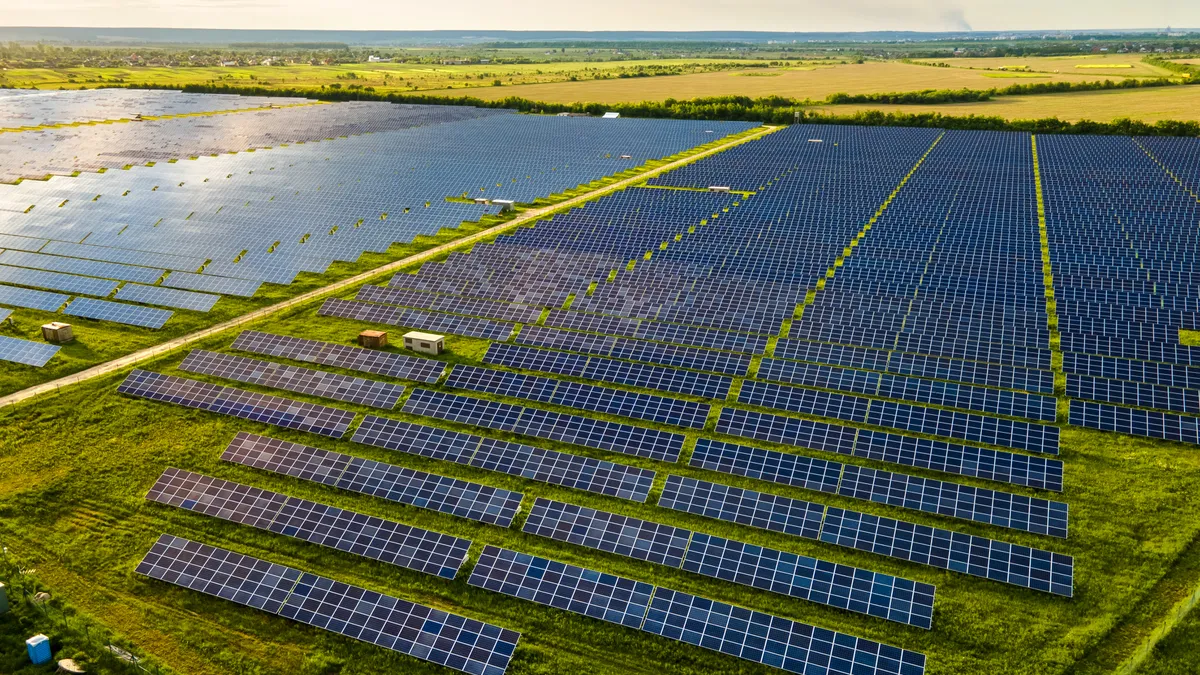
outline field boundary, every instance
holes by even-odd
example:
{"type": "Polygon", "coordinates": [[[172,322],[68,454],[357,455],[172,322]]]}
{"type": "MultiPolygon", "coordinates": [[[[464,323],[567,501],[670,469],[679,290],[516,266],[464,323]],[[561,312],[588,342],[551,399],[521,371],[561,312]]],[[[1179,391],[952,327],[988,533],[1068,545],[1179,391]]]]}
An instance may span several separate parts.
{"type": "Polygon", "coordinates": [[[0,408],[11,406],[39,396],[58,392],[62,389],[141,363],[234,328],[259,320],[276,313],[320,299],[374,279],[435,258],[441,255],[504,233],[556,213],[638,184],[648,179],[777,131],[781,127],[765,125],[750,133],[721,144],[585,193],[556,204],[532,209],[509,221],[406,257],[314,290],[214,325],[91,367],[77,373],[29,387],[0,398],[0,408]]]}

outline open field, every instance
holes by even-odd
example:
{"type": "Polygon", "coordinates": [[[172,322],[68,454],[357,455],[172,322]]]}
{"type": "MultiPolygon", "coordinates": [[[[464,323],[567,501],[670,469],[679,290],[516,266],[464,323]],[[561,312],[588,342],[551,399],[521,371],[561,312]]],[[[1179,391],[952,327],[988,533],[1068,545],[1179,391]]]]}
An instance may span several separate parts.
{"type": "Polygon", "coordinates": [[[371,63],[344,65],[307,65],[204,67],[128,67],[40,69],[15,68],[0,72],[0,85],[48,88],[75,88],[117,83],[150,83],[176,86],[211,83],[245,86],[317,88],[324,86],[347,88],[351,86],[371,87],[380,92],[493,87],[496,80],[505,85],[590,80],[599,77],[613,78],[640,70],[648,72],[702,72],[706,70],[746,66],[746,61],[708,59],[653,59],[655,60],[611,62],[606,61],[521,64],[447,65],[390,63],[371,63]]]}
{"type": "Polygon", "coordinates": [[[1129,77],[1172,77],[1178,75],[1170,70],[1145,62],[1143,54],[1092,54],[1076,56],[1046,57],[976,58],[938,59],[915,59],[915,63],[940,64],[948,68],[993,71],[997,74],[1003,71],[1027,71],[1032,74],[1078,74],[1098,76],[1129,77]]]}
{"type": "Polygon", "coordinates": [[[898,113],[923,113],[932,112],[957,116],[973,115],[997,116],[1012,120],[1056,117],[1065,121],[1089,120],[1102,122],[1128,118],[1151,123],[1161,120],[1200,120],[1200,86],[1180,86],[1130,90],[1115,90],[1020,96],[997,97],[989,101],[964,103],[893,105],[879,104],[818,106],[812,109],[834,114],[849,114],[866,110],[880,110],[898,113]]]}
{"type": "MultiPolygon", "coordinates": [[[[475,91],[471,94],[488,100],[514,96],[555,103],[660,101],[669,98],[681,100],[712,96],[738,95],[755,97],[780,96],[819,101],[834,93],[864,94],[901,92],[929,89],[988,89],[1022,83],[1027,80],[988,77],[996,73],[955,68],[938,68],[894,62],[867,62],[867,63],[816,67],[811,70],[794,70],[772,69],[749,77],[737,72],[718,72],[647,79],[629,79],[512,86],[475,91]]],[[[1125,79],[1085,72],[1055,73],[1029,82],[1085,82],[1106,79],[1125,79]]]]}

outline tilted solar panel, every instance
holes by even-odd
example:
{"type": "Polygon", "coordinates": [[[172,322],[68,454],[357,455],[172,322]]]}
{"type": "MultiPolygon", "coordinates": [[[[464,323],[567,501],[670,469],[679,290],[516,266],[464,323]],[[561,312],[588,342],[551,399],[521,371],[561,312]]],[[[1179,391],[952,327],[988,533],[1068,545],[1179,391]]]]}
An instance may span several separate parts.
{"type": "MultiPolygon", "coordinates": [[[[60,350],[60,346],[19,339],[6,336],[0,336],[0,361],[15,363],[37,367],[43,367],[60,350]]],[[[8,310],[0,310],[0,322],[9,314],[8,310]]]]}
{"type": "Polygon", "coordinates": [[[393,409],[404,390],[403,386],[288,365],[203,350],[192,350],[178,368],[186,372],[198,373],[342,401],[351,402],[378,408],[393,409]]]}
{"type": "Polygon", "coordinates": [[[160,329],[174,313],[172,311],[86,298],[77,298],[68,305],[64,311],[66,315],[75,316],[153,329],[160,329]]]}
{"type": "Polygon", "coordinates": [[[135,570],[138,574],[275,614],[474,675],[503,675],[520,637],[518,633],[406,601],[225,550],[165,534],[160,537],[135,570]]]}
{"type": "Polygon", "coordinates": [[[240,464],[329,486],[509,528],[524,496],[519,493],[332,452],[241,431],[231,442],[221,457],[223,461],[240,464]]]}
{"type": "Polygon", "coordinates": [[[429,383],[437,382],[446,367],[444,362],[401,354],[353,347],[346,345],[252,331],[243,331],[233,343],[232,349],[337,367],[363,372],[429,383]]]}
{"type": "Polygon", "coordinates": [[[471,541],[256,488],[168,467],[146,495],[148,500],[243,524],[448,579],[454,579],[464,562],[471,541]]]}
{"type": "Polygon", "coordinates": [[[118,392],[158,401],[166,401],[190,407],[338,438],[342,436],[355,416],[352,412],[226,387],[135,369],[118,388],[118,392]]]}

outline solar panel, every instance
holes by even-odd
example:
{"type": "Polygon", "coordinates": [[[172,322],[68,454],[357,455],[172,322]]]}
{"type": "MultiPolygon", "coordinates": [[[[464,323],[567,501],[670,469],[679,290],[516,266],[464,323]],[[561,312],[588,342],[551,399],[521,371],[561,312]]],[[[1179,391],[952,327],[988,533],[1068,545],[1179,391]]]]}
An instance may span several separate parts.
{"type": "Polygon", "coordinates": [[[1155,411],[1150,411],[1088,401],[1072,400],[1070,404],[1070,424],[1083,427],[1121,433],[1136,436],[1161,439],[1194,444],[1200,444],[1200,418],[1155,411]]]}
{"type": "Polygon", "coordinates": [[[59,241],[51,241],[41,249],[42,253],[79,258],[176,270],[195,271],[205,264],[207,258],[194,256],[180,256],[104,246],[95,246],[59,241]]]}
{"type": "Polygon", "coordinates": [[[34,309],[51,312],[55,312],[70,300],[70,296],[62,294],[14,287],[0,284],[0,304],[23,308],[34,309]]]}
{"type": "Polygon", "coordinates": [[[797,673],[822,672],[842,675],[922,675],[925,671],[925,655],[857,637],[811,626],[779,617],[659,587],[655,591],[642,631],[797,673]]]}
{"type": "Polygon", "coordinates": [[[651,585],[489,545],[483,549],[468,581],[469,585],[632,628],[640,628],[655,588],[651,585]]]}
{"type": "Polygon", "coordinates": [[[462,365],[455,365],[446,383],[448,387],[491,393],[597,412],[692,428],[703,428],[711,407],[705,404],[578,383],[462,365]]]}
{"type": "Polygon", "coordinates": [[[931,628],[935,590],[932,585],[808,557],[748,544],[698,532],[691,537],[682,568],[687,571],[884,619],[927,629],[931,628]]]}
{"type": "Polygon", "coordinates": [[[816,672],[811,667],[824,667],[822,672],[847,675],[923,675],[925,660],[923,655],[663,588],[497,547],[486,546],[469,580],[470,585],[621,625],[798,673],[816,672]]]}
{"type": "Polygon", "coordinates": [[[765,441],[850,455],[854,446],[857,429],[819,422],[725,407],[722,411],[716,427],[717,432],[765,441]]]}
{"type": "Polygon", "coordinates": [[[147,286],[136,284],[125,284],[118,291],[115,299],[124,301],[163,306],[202,312],[209,312],[221,297],[217,295],[198,293],[155,286],[147,286]]]}
{"type": "Polygon", "coordinates": [[[1057,455],[1059,442],[1059,427],[1035,424],[885,401],[873,401],[866,422],[874,425],[961,439],[969,441],[1016,448],[1033,452],[1057,455]]]}
{"type": "Polygon", "coordinates": [[[389,352],[357,348],[339,344],[252,331],[243,331],[233,343],[233,349],[260,354],[280,357],[421,382],[432,383],[439,379],[445,368],[444,362],[389,352]]]}
{"type": "Polygon", "coordinates": [[[932,586],[842,565],[693,532],[680,528],[550,500],[537,499],[524,528],[524,532],[696,573],[881,618],[927,628],[931,626],[934,590],[932,586]]]}
{"type": "Polygon", "coordinates": [[[735,475],[741,475],[827,493],[836,493],[843,468],[841,463],[786,453],[769,451],[709,439],[701,438],[696,443],[690,462],[690,466],[735,475]]]}
{"type": "Polygon", "coordinates": [[[519,509],[523,494],[382,463],[252,434],[240,432],[231,442],[222,456],[222,460],[289,476],[325,485],[508,528],[519,509]]]}
{"type": "Polygon", "coordinates": [[[422,456],[445,460],[542,482],[643,502],[647,499],[656,472],[625,465],[503,441],[429,427],[368,415],[357,429],[353,441],[422,456]]]}
{"type": "Polygon", "coordinates": [[[420,389],[415,389],[406,402],[403,412],[553,440],[641,457],[673,462],[677,460],[684,440],[683,435],[532,408],[420,389]]]}
{"type": "Polygon", "coordinates": [[[1069,597],[1073,595],[1073,557],[937,528],[830,507],[826,515],[821,534],[821,541],[1023,587],[1069,597]]]}
{"type": "Polygon", "coordinates": [[[169,467],[148,492],[147,500],[164,504],[243,524],[440,577],[454,579],[465,560],[471,541],[317,503],[169,467]]]}
{"type": "Polygon", "coordinates": [[[253,297],[263,282],[256,280],[238,279],[234,278],[180,271],[174,271],[169,274],[163,282],[163,286],[201,292],[216,293],[244,297],[253,297]]]}
{"type": "Polygon", "coordinates": [[[71,293],[79,293],[103,297],[109,295],[117,286],[119,282],[67,274],[0,265],[0,281],[15,284],[71,293]]]}
{"type": "Polygon", "coordinates": [[[404,390],[403,386],[299,367],[291,366],[233,355],[193,349],[179,366],[182,371],[203,374],[337,400],[351,402],[378,408],[393,409],[404,390]]]}
{"type": "MultiPolygon", "coordinates": [[[[6,336],[0,336],[0,361],[16,363],[37,367],[42,367],[60,350],[59,346],[19,339],[6,336]]],[[[0,310],[0,322],[10,313],[6,310],[0,310]]]]}
{"type": "Polygon", "coordinates": [[[658,504],[661,507],[748,526],[815,540],[820,536],[822,517],[825,507],[819,504],[669,474],[658,504]]]}
{"type": "Polygon", "coordinates": [[[153,329],[160,329],[172,315],[172,311],[86,298],[77,298],[66,307],[63,314],[153,329]]]}
{"type": "Polygon", "coordinates": [[[846,464],[837,494],[849,497],[985,523],[996,526],[1064,538],[1068,532],[1068,505],[1064,503],[1001,492],[980,488],[846,464]]]}
{"type": "Polygon", "coordinates": [[[884,432],[859,430],[853,456],[909,466],[921,467],[943,472],[1062,492],[1063,486],[1063,464],[1060,460],[1039,456],[1030,456],[996,450],[961,445],[937,440],[921,439],[884,432]]]}
{"type": "Polygon", "coordinates": [[[519,633],[406,601],[225,550],[165,534],[161,536],[137,567],[136,573],[278,615],[474,675],[503,675],[520,637],[519,633]]]}
{"type": "Polygon", "coordinates": [[[624,362],[611,359],[537,349],[523,346],[493,343],[483,358],[484,363],[570,376],[599,381],[723,400],[727,396],[732,378],[645,364],[624,362]]]}
{"type": "Polygon", "coordinates": [[[119,392],[146,399],[169,402],[194,408],[338,438],[344,434],[355,416],[352,412],[226,387],[135,369],[127,377],[118,388],[119,392]]]}
{"type": "Polygon", "coordinates": [[[522,532],[680,569],[692,532],[685,529],[565,503],[539,498],[535,503],[523,527],[522,532]]]}
{"type": "Polygon", "coordinates": [[[7,250],[0,254],[0,263],[7,265],[111,279],[153,284],[166,272],[165,270],[98,261],[86,260],[11,250],[7,250]]]}
{"type": "Polygon", "coordinates": [[[318,316],[330,316],[419,329],[501,341],[508,340],[515,325],[491,320],[403,308],[394,306],[331,298],[326,300],[318,312],[318,316]]]}

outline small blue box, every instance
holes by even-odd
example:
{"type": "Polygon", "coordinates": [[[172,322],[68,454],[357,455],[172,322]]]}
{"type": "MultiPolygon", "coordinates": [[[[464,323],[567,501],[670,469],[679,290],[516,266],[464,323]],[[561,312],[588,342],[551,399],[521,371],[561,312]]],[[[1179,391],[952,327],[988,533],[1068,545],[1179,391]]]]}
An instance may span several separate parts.
{"type": "Polygon", "coordinates": [[[26,642],[28,654],[33,664],[38,665],[49,662],[52,658],[50,640],[44,635],[40,634],[29,638],[26,642]]]}

